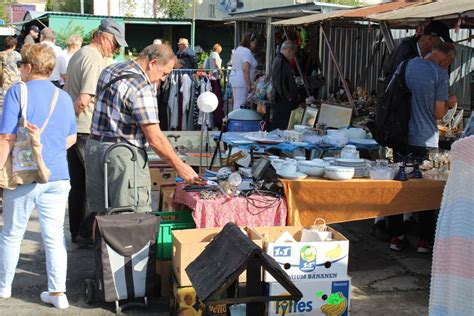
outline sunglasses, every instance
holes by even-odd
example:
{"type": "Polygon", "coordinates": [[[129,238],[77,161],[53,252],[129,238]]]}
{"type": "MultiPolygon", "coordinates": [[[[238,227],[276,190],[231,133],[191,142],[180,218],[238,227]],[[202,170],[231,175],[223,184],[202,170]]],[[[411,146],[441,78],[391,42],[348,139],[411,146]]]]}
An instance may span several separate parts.
{"type": "Polygon", "coordinates": [[[17,61],[16,64],[19,69],[23,64],[28,64],[25,62],[21,61],[17,61]]]}

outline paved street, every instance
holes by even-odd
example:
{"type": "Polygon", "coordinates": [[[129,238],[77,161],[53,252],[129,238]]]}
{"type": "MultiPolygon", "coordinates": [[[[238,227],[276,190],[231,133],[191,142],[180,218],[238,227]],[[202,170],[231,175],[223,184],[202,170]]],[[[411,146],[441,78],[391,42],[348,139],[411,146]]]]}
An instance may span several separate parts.
{"type": "MultiPolygon", "coordinates": [[[[395,253],[388,249],[388,244],[377,241],[370,233],[371,221],[361,221],[333,226],[340,231],[350,240],[349,272],[353,283],[351,303],[351,315],[394,315],[401,316],[426,315],[428,302],[430,274],[431,255],[421,255],[416,253],[414,248],[409,249],[405,252],[395,253]]],[[[20,260],[13,286],[13,295],[11,299],[0,299],[0,315],[54,315],[58,314],[79,315],[112,315],[114,311],[114,305],[110,303],[102,303],[91,306],[87,305],[83,298],[83,279],[93,276],[94,263],[91,250],[81,249],[75,244],[71,244],[67,233],[67,245],[69,254],[68,263],[68,270],[67,293],[71,307],[64,313],[40,302],[39,293],[46,289],[45,261],[37,216],[35,211],[29,224],[27,233],[23,242],[20,260]]],[[[151,299],[150,309],[146,311],[139,309],[126,311],[127,314],[142,314],[167,315],[167,302],[154,295],[151,299]]],[[[4,223],[0,219],[0,228],[4,223]]],[[[416,239],[411,239],[413,245],[416,239]]]]}

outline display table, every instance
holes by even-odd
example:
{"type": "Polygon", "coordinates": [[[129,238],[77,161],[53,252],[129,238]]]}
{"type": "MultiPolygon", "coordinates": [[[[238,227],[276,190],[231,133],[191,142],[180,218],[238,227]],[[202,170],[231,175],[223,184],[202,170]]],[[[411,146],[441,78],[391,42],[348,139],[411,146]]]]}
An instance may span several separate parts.
{"type": "Polygon", "coordinates": [[[193,192],[187,192],[183,190],[183,184],[177,184],[175,190],[173,200],[174,204],[180,204],[185,205],[193,210],[192,214],[197,228],[223,227],[227,222],[233,222],[240,226],[248,226],[252,227],[263,226],[285,226],[287,215],[287,206],[284,198],[280,198],[256,195],[251,195],[249,199],[242,197],[233,198],[229,200],[223,197],[207,200],[199,198],[199,193],[193,192]]]}
{"type": "Polygon", "coordinates": [[[318,179],[308,179],[297,181],[293,181],[281,179],[284,189],[288,206],[287,225],[302,225],[307,226],[312,225],[316,218],[322,218],[328,223],[335,223],[372,218],[411,212],[439,209],[445,182],[436,180],[418,179],[411,179],[407,181],[381,181],[366,179],[354,179],[347,181],[338,181],[318,179]]]}

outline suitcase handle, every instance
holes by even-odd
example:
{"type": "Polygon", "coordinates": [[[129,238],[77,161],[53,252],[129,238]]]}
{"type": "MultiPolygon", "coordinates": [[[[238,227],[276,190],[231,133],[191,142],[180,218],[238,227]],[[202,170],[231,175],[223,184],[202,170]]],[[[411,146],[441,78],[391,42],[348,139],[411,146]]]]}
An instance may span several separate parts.
{"type": "Polygon", "coordinates": [[[137,208],[136,207],[138,202],[137,199],[138,194],[137,191],[137,186],[136,181],[137,179],[136,172],[137,156],[135,148],[128,144],[124,143],[115,143],[108,148],[105,152],[104,157],[104,182],[105,208],[108,215],[115,213],[125,212],[124,208],[131,210],[130,206],[113,208],[114,209],[109,210],[108,191],[108,165],[110,162],[110,155],[111,151],[119,147],[123,147],[128,148],[132,155],[131,160],[133,162],[133,172],[134,194],[134,203],[133,207],[137,208]]]}

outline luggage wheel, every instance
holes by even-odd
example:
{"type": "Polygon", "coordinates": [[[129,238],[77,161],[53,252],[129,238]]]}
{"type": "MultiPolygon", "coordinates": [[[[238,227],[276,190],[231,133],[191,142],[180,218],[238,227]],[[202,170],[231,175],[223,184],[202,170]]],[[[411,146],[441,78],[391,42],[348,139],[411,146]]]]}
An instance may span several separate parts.
{"type": "Polygon", "coordinates": [[[86,279],[84,283],[84,295],[86,303],[90,305],[94,303],[95,301],[95,284],[94,280],[90,279],[86,279]]]}
{"type": "Polygon", "coordinates": [[[148,306],[148,300],[146,296],[144,297],[143,298],[143,303],[135,301],[128,302],[124,303],[121,307],[119,301],[115,301],[116,313],[116,314],[120,313],[125,309],[131,308],[133,307],[146,308],[147,310],[148,306]]]}

